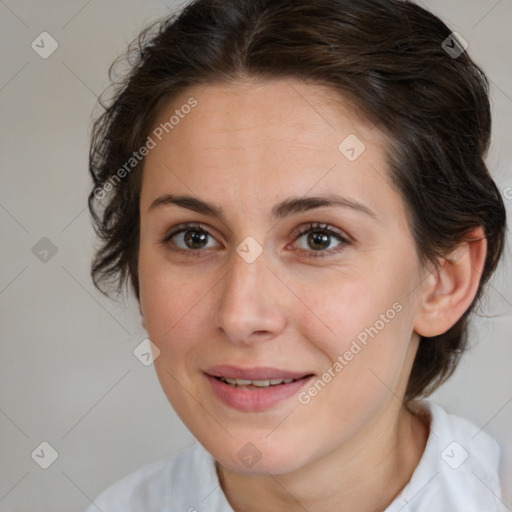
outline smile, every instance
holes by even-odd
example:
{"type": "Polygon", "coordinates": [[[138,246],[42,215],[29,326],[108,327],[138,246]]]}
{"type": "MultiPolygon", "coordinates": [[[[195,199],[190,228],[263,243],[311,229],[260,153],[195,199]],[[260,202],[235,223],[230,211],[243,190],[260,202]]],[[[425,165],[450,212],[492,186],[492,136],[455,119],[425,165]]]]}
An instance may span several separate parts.
{"type": "Polygon", "coordinates": [[[314,374],[277,369],[268,367],[244,368],[227,365],[220,365],[208,369],[204,374],[209,384],[209,387],[215,398],[225,405],[242,412],[260,412],[277,408],[299,392],[313,378],[314,374]]]}
{"type": "Polygon", "coordinates": [[[254,389],[267,387],[279,385],[284,384],[289,384],[299,379],[286,378],[288,379],[276,379],[258,380],[238,379],[234,379],[222,377],[216,377],[221,381],[226,383],[234,387],[244,387],[250,389],[254,389]]]}

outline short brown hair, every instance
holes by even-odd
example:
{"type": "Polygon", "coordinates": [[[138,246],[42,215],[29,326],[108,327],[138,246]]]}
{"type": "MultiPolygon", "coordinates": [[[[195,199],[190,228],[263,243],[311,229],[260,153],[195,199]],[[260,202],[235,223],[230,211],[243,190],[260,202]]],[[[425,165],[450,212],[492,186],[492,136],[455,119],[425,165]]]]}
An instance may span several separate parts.
{"type": "Polygon", "coordinates": [[[143,160],[112,185],[112,178],[145,142],[161,107],[189,86],[210,83],[228,83],[242,76],[266,79],[293,77],[332,88],[349,101],[391,139],[387,154],[390,179],[403,198],[410,216],[410,225],[421,262],[433,261],[460,243],[472,228],[483,226],[489,250],[475,300],[457,323],[443,335],[421,340],[407,388],[406,401],[428,394],[451,375],[467,343],[467,317],[480,297],[482,289],[497,266],[504,244],[506,217],[503,200],[483,161],[489,145],[491,122],[487,78],[461,47],[461,55],[448,54],[447,48],[458,44],[445,24],[433,14],[410,1],[394,0],[195,0],[178,13],[145,29],[127,52],[131,69],[114,87],[114,97],[94,126],[90,151],[90,171],[95,185],[88,198],[95,230],[101,241],[92,264],[93,283],[104,293],[99,282],[115,281],[118,293],[129,278],[138,300],[139,296],[137,264],[139,241],[139,198],[143,160]]]}

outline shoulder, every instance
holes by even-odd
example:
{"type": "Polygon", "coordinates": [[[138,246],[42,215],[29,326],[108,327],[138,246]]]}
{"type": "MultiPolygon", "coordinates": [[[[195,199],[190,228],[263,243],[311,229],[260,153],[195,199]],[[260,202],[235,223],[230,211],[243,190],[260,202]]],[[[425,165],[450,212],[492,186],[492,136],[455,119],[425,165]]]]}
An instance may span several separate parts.
{"type": "Polygon", "coordinates": [[[408,484],[386,512],[393,512],[400,509],[404,512],[422,512],[437,509],[452,512],[479,512],[483,511],[496,512],[502,510],[501,491],[499,475],[500,449],[498,443],[485,431],[467,419],[447,412],[438,404],[428,401],[418,403],[418,414],[429,420],[430,428],[428,441],[422,458],[408,484]]]}
{"type": "MultiPolygon", "coordinates": [[[[193,446],[177,453],[149,464],[126,476],[101,493],[85,512],[97,512],[98,508],[104,512],[124,512],[145,510],[147,512],[154,510],[180,510],[185,511],[198,509],[202,499],[206,498],[207,494],[219,487],[213,457],[196,441],[193,446]]],[[[212,510],[224,511],[214,503],[212,510]]],[[[213,493],[213,499],[219,499],[219,491],[213,493]]]]}

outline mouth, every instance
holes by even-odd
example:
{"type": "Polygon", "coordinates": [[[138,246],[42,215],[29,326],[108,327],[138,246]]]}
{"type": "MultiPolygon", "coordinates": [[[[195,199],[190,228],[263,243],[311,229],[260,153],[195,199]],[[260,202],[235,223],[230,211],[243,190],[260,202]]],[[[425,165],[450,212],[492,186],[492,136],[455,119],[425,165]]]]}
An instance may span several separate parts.
{"type": "Polygon", "coordinates": [[[233,387],[241,388],[254,389],[258,389],[271,387],[278,386],[285,384],[289,384],[298,381],[311,375],[307,375],[300,378],[292,379],[294,378],[272,379],[257,380],[241,379],[233,379],[225,377],[213,377],[218,380],[227,384],[233,387]]]}
{"type": "Polygon", "coordinates": [[[254,412],[267,410],[298,393],[303,386],[314,377],[314,373],[298,372],[266,367],[262,368],[243,368],[223,365],[214,367],[204,372],[215,395],[226,405],[245,412],[254,412]]]}

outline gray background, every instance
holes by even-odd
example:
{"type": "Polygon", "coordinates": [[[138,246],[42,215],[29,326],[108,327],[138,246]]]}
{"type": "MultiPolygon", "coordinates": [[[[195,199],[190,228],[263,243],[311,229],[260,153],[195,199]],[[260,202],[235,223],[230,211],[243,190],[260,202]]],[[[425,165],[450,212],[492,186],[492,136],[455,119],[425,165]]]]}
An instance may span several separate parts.
{"type": "MultiPolygon", "coordinates": [[[[90,185],[87,169],[88,137],[97,97],[108,84],[107,67],[147,23],[173,9],[177,3],[153,0],[145,1],[54,0],[42,2],[23,0],[0,0],[2,64],[0,68],[1,153],[0,224],[1,233],[0,300],[1,357],[0,362],[0,511],[82,511],[101,490],[129,472],[191,444],[192,438],[170,407],[161,390],[152,367],[144,367],[132,352],[145,336],[136,305],[131,298],[115,303],[98,294],[88,277],[94,238],[85,202],[90,185]],[[48,31],[60,46],[51,56],[43,60],[30,46],[42,31],[48,31]],[[30,455],[45,440],[59,453],[55,462],[44,471],[30,455]],[[50,252],[45,263],[31,249],[45,236],[57,249],[55,256],[50,252]]],[[[472,352],[465,357],[452,380],[431,397],[451,411],[468,417],[497,437],[505,454],[511,460],[512,392],[511,360],[512,300],[510,245],[506,245],[507,256],[491,286],[480,316],[475,322],[472,352]]],[[[422,3],[439,15],[469,42],[469,52],[491,78],[494,121],[493,143],[488,162],[512,215],[512,158],[511,117],[512,111],[511,40],[512,0],[430,0],[422,3]]]]}

